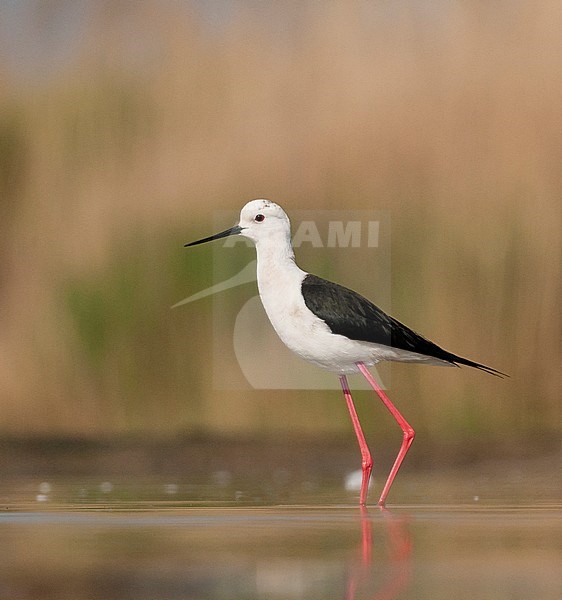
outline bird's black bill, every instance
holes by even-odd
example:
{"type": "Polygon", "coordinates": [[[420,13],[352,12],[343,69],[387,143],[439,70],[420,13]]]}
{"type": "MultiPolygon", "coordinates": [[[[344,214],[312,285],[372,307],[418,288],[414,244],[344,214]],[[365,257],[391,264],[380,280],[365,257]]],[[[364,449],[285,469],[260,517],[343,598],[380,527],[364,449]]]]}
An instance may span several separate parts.
{"type": "Polygon", "coordinates": [[[212,241],[217,239],[224,238],[230,236],[239,234],[243,228],[238,225],[235,226],[220,233],[201,239],[197,241],[185,244],[184,247],[188,247],[212,241]]]}

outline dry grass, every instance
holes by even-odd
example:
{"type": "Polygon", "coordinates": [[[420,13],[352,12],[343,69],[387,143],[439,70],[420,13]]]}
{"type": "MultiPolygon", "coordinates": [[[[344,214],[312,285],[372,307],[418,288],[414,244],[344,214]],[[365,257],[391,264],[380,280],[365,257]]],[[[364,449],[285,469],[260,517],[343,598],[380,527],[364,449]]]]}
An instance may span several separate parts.
{"type": "Polygon", "coordinates": [[[475,373],[396,366],[392,393],[427,435],[498,437],[542,436],[560,426],[561,239],[562,11],[559,1],[546,0],[525,4],[442,3],[439,12],[408,5],[329,3],[296,4],[280,13],[266,3],[246,4],[244,12],[214,23],[191,8],[153,2],[135,2],[117,11],[100,2],[69,63],[40,78],[22,78],[9,63],[0,66],[1,251],[0,426],[4,433],[93,434],[144,430],[167,434],[185,431],[268,432],[300,429],[320,432],[349,429],[337,395],[326,402],[324,393],[271,392],[264,406],[262,392],[217,392],[202,371],[211,359],[209,302],[194,311],[170,314],[169,305],[208,284],[203,255],[181,255],[181,243],[211,229],[213,209],[237,208],[249,198],[264,196],[280,201],[287,208],[374,208],[391,210],[393,245],[393,314],[451,349],[510,373],[505,382],[475,373]]]}

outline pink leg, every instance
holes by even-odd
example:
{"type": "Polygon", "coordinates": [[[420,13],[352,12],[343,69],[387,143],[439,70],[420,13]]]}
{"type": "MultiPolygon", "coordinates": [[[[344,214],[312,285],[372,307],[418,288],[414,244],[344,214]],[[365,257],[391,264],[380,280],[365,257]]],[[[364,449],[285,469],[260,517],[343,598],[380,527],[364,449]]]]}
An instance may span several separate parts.
{"type": "Polygon", "coordinates": [[[345,375],[341,375],[339,378],[350,415],[359,445],[362,458],[362,481],[360,493],[360,505],[363,506],[366,504],[369,482],[373,465],[372,458],[363,433],[352,398],[347,379],[345,375]]]}
{"type": "Polygon", "coordinates": [[[358,362],[357,366],[387,408],[391,413],[399,425],[403,432],[403,438],[401,447],[389,475],[380,497],[378,504],[380,506],[384,506],[386,501],[387,496],[398,471],[414,439],[415,433],[413,429],[390,400],[378,384],[367,368],[363,363],[358,362]]]}

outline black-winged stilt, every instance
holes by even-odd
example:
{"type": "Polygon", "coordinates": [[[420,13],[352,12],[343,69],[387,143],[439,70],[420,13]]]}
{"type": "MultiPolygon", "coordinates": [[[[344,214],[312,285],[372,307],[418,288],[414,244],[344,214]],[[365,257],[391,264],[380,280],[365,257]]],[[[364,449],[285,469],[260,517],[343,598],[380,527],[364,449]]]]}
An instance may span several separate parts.
{"type": "Polygon", "coordinates": [[[356,292],[303,271],[296,264],[290,236],[290,222],[284,210],[278,205],[268,200],[258,199],[249,202],[242,208],[238,225],[219,233],[185,245],[192,246],[238,234],[250,239],[255,243],[257,254],[257,278],[259,294],[266,312],[276,332],[287,347],[303,358],[338,375],[362,455],[362,481],[360,493],[360,504],[365,506],[373,462],[353,402],[346,374],[361,372],[402,429],[404,439],[381,494],[378,504],[384,506],[389,491],[402,462],[414,439],[414,430],[390,400],[367,368],[385,360],[448,366],[467,365],[497,376],[504,375],[499,371],[448,352],[397,321],[356,292]]]}

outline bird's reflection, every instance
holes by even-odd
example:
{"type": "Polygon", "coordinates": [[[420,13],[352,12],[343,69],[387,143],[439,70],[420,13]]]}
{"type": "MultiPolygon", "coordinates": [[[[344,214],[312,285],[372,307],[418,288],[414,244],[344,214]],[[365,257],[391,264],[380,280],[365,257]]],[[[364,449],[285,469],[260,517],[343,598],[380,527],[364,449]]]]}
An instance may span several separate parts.
{"type": "Polygon", "coordinates": [[[361,507],[360,522],[361,540],[351,566],[346,592],[345,600],[358,600],[362,598],[371,598],[375,600],[391,600],[396,598],[409,584],[411,572],[411,564],[412,545],[407,516],[393,514],[390,510],[380,507],[376,509],[381,518],[374,521],[375,514],[371,515],[366,507],[361,507]],[[375,536],[372,529],[375,522],[378,525],[375,536]]]}

